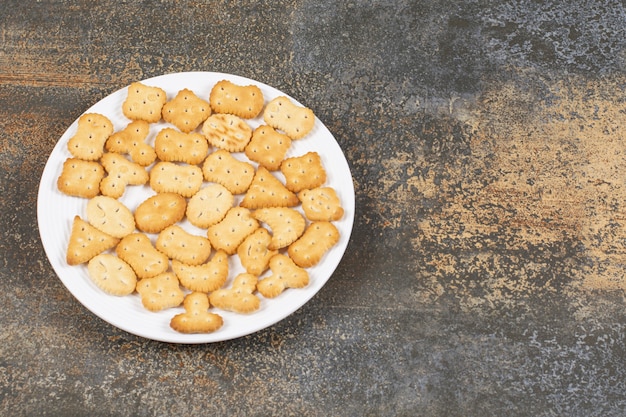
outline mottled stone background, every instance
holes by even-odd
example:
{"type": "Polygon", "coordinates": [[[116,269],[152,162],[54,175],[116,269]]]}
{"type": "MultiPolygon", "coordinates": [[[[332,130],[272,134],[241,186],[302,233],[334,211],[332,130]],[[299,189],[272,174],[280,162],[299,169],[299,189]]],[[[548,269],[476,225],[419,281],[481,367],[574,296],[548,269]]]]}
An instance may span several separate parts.
{"type": "Polygon", "coordinates": [[[626,411],[626,320],[624,309],[626,254],[626,6],[620,1],[326,1],[8,1],[0,13],[0,254],[0,415],[75,416],[239,415],[254,416],[622,416],[626,411]],[[322,291],[299,311],[271,328],[234,341],[198,346],[170,345],[142,339],[114,328],[91,314],[62,286],[45,257],[36,226],[37,185],[48,155],[66,128],[90,105],[133,81],[165,73],[192,70],[234,73],[272,85],[311,107],[334,134],[351,166],[358,205],[351,242],[342,263],[322,291]]]}

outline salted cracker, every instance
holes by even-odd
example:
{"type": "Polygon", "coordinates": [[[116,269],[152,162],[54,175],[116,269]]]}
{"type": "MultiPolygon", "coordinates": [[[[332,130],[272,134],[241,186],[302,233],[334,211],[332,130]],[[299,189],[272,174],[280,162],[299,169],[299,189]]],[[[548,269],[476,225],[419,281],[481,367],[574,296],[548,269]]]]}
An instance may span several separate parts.
{"type": "Polygon", "coordinates": [[[124,296],[134,293],[137,281],[137,277],[131,266],[117,256],[107,253],[101,253],[90,260],[87,267],[88,271],[88,275],[95,285],[108,294],[116,296],[124,296]]]}
{"type": "Polygon", "coordinates": [[[325,221],[321,221],[311,223],[300,238],[289,246],[288,251],[289,256],[299,267],[307,268],[316,265],[329,250],[339,241],[340,235],[339,231],[333,223],[325,221]]]}
{"type": "Polygon", "coordinates": [[[150,127],[149,123],[143,120],[137,120],[131,122],[123,129],[112,134],[106,141],[105,145],[106,151],[129,155],[132,161],[142,166],[147,166],[153,163],[157,157],[154,148],[149,144],[145,142],[150,132],[150,127]]]}
{"type": "Polygon", "coordinates": [[[248,190],[244,196],[240,204],[243,207],[254,209],[269,207],[292,207],[299,204],[299,200],[296,194],[286,188],[284,184],[263,166],[259,166],[252,181],[248,190]]]}
{"type": "Polygon", "coordinates": [[[121,197],[125,192],[128,185],[142,185],[148,182],[149,177],[148,173],[144,167],[127,159],[125,156],[115,153],[105,153],[101,159],[101,163],[108,175],[103,178],[100,183],[100,192],[104,195],[117,198],[121,197]]]}
{"type": "Polygon", "coordinates": [[[159,162],[154,165],[150,171],[150,185],[152,189],[158,193],[177,193],[184,197],[190,197],[196,193],[202,186],[203,176],[201,168],[195,165],[181,164],[170,162],[159,162]]]}
{"type": "Polygon", "coordinates": [[[270,261],[270,265],[271,275],[258,281],[257,286],[258,292],[266,298],[274,298],[279,295],[288,288],[302,288],[307,286],[309,282],[309,275],[307,271],[294,263],[294,261],[284,254],[276,254],[270,261]]]}
{"type": "Polygon", "coordinates": [[[223,251],[230,255],[234,254],[237,250],[237,248],[245,238],[256,230],[259,226],[258,221],[254,218],[249,210],[243,207],[233,207],[228,212],[223,220],[207,229],[207,236],[211,243],[212,247],[223,251]]]}
{"type": "Polygon", "coordinates": [[[253,165],[248,162],[239,160],[233,156],[227,150],[217,150],[209,155],[205,160],[202,166],[203,177],[206,181],[219,183],[225,187],[233,194],[241,194],[247,191],[255,175],[255,169],[253,165]]]}
{"type": "Polygon", "coordinates": [[[175,315],[171,320],[170,327],[178,332],[187,334],[210,333],[215,331],[222,327],[223,323],[223,319],[220,315],[208,311],[210,304],[207,294],[200,292],[196,292],[186,295],[183,301],[183,306],[186,312],[175,315]]]}
{"type": "Polygon", "coordinates": [[[220,184],[216,183],[210,183],[201,189],[189,199],[187,204],[186,215],[187,220],[193,225],[200,228],[207,228],[223,219],[228,211],[233,205],[235,200],[233,195],[227,188],[220,184]]]}
{"type": "Polygon", "coordinates": [[[295,140],[300,139],[307,135],[313,129],[315,122],[315,115],[311,109],[297,105],[288,98],[284,96],[279,96],[270,101],[267,105],[263,114],[264,122],[276,129],[285,132],[291,138],[295,140]]]}
{"type": "Polygon", "coordinates": [[[187,203],[186,199],[179,194],[175,193],[158,193],[149,197],[138,205],[134,212],[136,226],[140,230],[147,233],[158,233],[167,227],[172,225],[183,219],[185,214],[187,203]]]}
{"type": "Polygon", "coordinates": [[[104,169],[100,163],[96,161],[87,161],[76,158],[67,158],[63,164],[62,171],[57,180],[57,188],[66,195],[85,198],[92,198],[100,194],[100,183],[105,174],[104,169]]]}
{"type": "Polygon", "coordinates": [[[236,276],[231,287],[226,289],[220,289],[213,292],[209,295],[210,302],[215,307],[224,310],[243,314],[247,314],[255,311],[260,308],[260,300],[258,296],[254,294],[258,280],[257,276],[247,273],[242,273],[236,276]]]}
{"type": "Polygon", "coordinates": [[[130,209],[124,205],[121,201],[111,197],[101,195],[88,200],[86,208],[86,216],[89,223],[98,229],[116,238],[122,238],[135,230],[135,223],[134,216],[130,209]]]}
{"type": "Polygon", "coordinates": [[[211,107],[209,102],[200,98],[192,91],[186,88],[179,91],[173,99],[165,103],[162,109],[162,116],[165,121],[174,125],[182,132],[191,132],[204,122],[211,114],[211,107]]]}
{"type": "Polygon", "coordinates": [[[300,156],[287,158],[281,164],[280,169],[284,176],[286,181],[285,185],[287,189],[296,193],[305,189],[310,189],[318,187],[324,184],[327,178],[326,172],[320,156],[317,152],[312,151],[300,156]]]}
{"type": "Polygon", "coordinates": [[[165,254],[171,259],[180,261],[188,265],[196,265],[204,263],[209,257],[211,253],[211,245],[207,238],[190,233],[178,225],[171,225],[160,232],[156,241],[156,248],[165,254]]]}
{"type": "Polygon", "coordinates": [[[122,112],[128,119],[135,120],[143,120],[150,123],[158,122],[161,118],[162,109],[167,100],[166,91],[159,87],[151,86],[146,85],[140,82],[134,82],[127,88],[127,96],[122,105],[122,112]]]}
{"type": "Polygon", "coordinates": [[[215,84],[211,91],[209,100],[212,108],[216,113],[229,113],[245,119],[255,118],[263,110],[264,100],[262,92],[256,85],[245,85],[247,86],[238,85],[228,80],[221,80],[215,84]]]}
{"type": "Polygon", "coordinates": [[[172,260],[172,268],[179,280],[182,286],[191,291],[208,292],[214,291],[222,287],[225,283],[228,277],[229,267],[228,255],[223,250],[218,250],[208,261],[200,265],[189,265],[177,260],[172,260]]]}
{"type": "Polygon", "coordinates": [[[169,266],[169,260],[167,256],[154,247],[149,237],[142,233],[133,233],[120,240],[115,249],[117,256],[129,264],[135,272],[138,278],[143,279],[153,277],[166,271],[169,266]]]}
{"type": "Polygon", "coordinates": [[[113,132],[114,128],[112,122],[104,115],[97,113],[87,113],[78,118],[76,133],[70,138],[67,144],[68,150],[72,156],[83,160],[94,161],[99,159],[104,154],[104,145],[108,138],[113,132]]]}
{"type": "Polygon", "coordinates": [[[173,272],[164,272],[152,277],[143,279],[138,282],[136,288],[141,297],[142,305],[149,310],[155,312],[178,306],[183,302],[185,295],[180,286],[178,280],[173,272]]]}
{"type": "Polygon", "coordinates": [[[307,219],[311,221],[334,221],[339,220],[343,216],[344,212],[341,202],[334,188],[330,187],[319,187],[312,189],[306,189],[299,192],[298,197],[302,204],[302,208],[307,219]]]}
{"type": "Polygon", "coordinates": [[[208,142],[212,146],[232,152],[242,152],[250,141],[252,134],[252,129],[244,120],[239,117],[232,114],[225,114],[218,113],[210,115],[203,124],[202,131],[208,142]]]}
{"type": "Polygon", "coordinates": [[[253,211],[253,216],[258,220],[266,224],[271,230],[272,238],[268,246],[269,250],[277,250],[288,246],[299,238],[305,230],[306,224],[305,219],[300,212],[294,209],[286,207],[269,207],[260,209],[253,211]]]}
{"type": "Polygon", "coordinates": [[[72,226],[66,252],[66,260],[69,265],[76,265],[87,262],[97,255],[105,251],[114,247],[120,240],[99,230],[77,215],[73,219],[72,226]]]}
{"type": "Polygon", "coordinates": [[[271,171],[275,171],[279,169],[282,162],[292,142],[289,136],[279,132],[270,126],[266,125],[261,125],[254,130],[250,141],[245,149],[245,154],[250,160],[258,163],[271,171]]]}
{"type": "Polygon", "coordinates": [[[272,240],[272,236],[268,230],[264,227],[260,227],[242,241],[237,250],[237,253],[241,263],[248,273],[258,276],[262,274],[269,266],[269,260],[279,252],[268,248],[272,240]]]}
{"type": "Polygon", "coordinates": [[[199,133],[193,132],[182,132],[172,128],[164,128],[157,133],[155,140],[154,147],[156,154],[161,161],[176,162],[183,162],[189,164],[199,164],[203,162],[207,155],[209,148],[207,141],[204,136],[199,133]]]}

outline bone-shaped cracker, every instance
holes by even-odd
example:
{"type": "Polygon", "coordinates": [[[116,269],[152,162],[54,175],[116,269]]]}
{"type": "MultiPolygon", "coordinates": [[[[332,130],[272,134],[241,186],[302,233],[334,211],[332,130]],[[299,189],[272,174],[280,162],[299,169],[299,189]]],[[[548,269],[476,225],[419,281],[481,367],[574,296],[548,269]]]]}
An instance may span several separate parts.
{"type": "Polygon", "coordinates": [[[114,133],[107,139],[105,147],[108,151],[123,154],[128,154],[132,161],[142,166],[147,166],[154,162],[156,158],[156,153],[153,147],[148,144],[145,141],[150,131],[149,123],[142,120],[137,120],[129,123],[124,129],[114,133]]]}
{"type": "Polygon", "coordinates": [[[100,190],[103,195],[109,196],[115,198],[121,197],[124,193],[128,185],[141,185],[148,182],[149,176],[145,168],[138,164],[130,161],[120,154],[114,153],[105,153],[101,159],[101,163],[108,175],[101,180],[100,185],[100,190]]]}
{"type": "Polygon", "coordinates": [[[210,333],[216,331],[223,325],[223,318],[217,314],[208,311],[210,305],[208,297],[205,293],[197,292],[188,294],[184,299],[183,306],[186,312],[175,315],[170,322],[170,326],[175,330],[179,332],[188,334],[197,333],[210,333]]]}

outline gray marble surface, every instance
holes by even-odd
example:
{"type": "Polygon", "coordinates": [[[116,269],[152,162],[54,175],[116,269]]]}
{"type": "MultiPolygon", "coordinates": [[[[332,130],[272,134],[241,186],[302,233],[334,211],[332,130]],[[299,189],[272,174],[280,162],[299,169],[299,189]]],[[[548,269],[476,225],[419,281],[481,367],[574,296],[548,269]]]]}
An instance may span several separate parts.
{"type": "Polygon", "coordinates": [[[321,416],[618,416],[626,414],[625,281],[626,255],[626,7],[620,1],[364,1],[360,2],[40,1],[6,1],[0,14],[0,201],[2,238],[0,242],[0,414],[15,416],[162,416],[166,415],[321,416]],[[307,304],[280,323],[254,334],[226,342],[201,345],[169,345],[133,336],[95,317],[72,297],[52,270],[39,239],[36,214],[38,183],[47,157],[66,128],[93,103],[136,80],[179,71],[217,71],[245,76],[279,88],[314,110],[337,139],[351,167],[357,197],[354,229],[345,257],[325,287],[307,304]]]}

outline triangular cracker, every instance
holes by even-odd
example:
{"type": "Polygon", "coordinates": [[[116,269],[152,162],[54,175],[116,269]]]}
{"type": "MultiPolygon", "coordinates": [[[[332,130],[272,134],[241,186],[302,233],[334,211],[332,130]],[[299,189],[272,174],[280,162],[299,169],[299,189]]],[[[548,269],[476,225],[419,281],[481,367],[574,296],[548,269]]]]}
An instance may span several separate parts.
{"type": "Polygon", "coordinates": [[[119,241],[119,239],[102,232],[87,222],[76,215],[74,218],[66,255],[66,260],[69,265],[77,265],[88,261],[97,255],[115,246],[119,241]]]}
{"type": "Polygon", "coordinates": [[[299,204],[299,200],[296,194],[288,190],[279,179],[274,176],[271,172],[262,166],[259,166],[250,186],[248,190],[240,204],[240,206],[251,209],[255,209],[269,207],[292,207],[299,204]]]}

